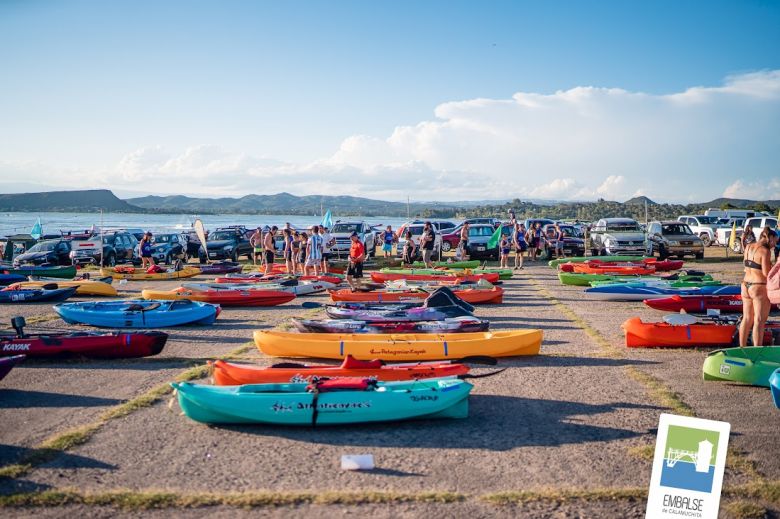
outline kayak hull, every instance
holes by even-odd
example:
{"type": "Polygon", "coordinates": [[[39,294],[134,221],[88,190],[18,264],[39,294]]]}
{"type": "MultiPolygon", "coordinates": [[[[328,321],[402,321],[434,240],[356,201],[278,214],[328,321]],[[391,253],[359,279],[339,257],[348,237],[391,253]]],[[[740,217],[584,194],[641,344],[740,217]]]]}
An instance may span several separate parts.
{"type": "Polygon", "coordinates": [[[134,269],[131,267],[122,267],[102,268],[100,271],[102,276],[110,276],[114,279],[121,280],[121,279],[141,281],[169,280],[187,278],[195,276],[201,273],[200,268],[188,266],[178,271],[171,271],[156,273],[148,273],[144,270],[140,269],[134,269]]]}
{"type": "Polygon", "coordinates": [[[709,354],[703,363],[703,380],[708,381],[725,381],[738,382],[758,386],[769,387],[769,379],[780,366],[780,348],[772,346],[762,346],[760,347],[730,348],[716,351],[709,354]]]}
{"type": "Polygon", "coordinates": [[[637,317],[625,321],[622,326],[625,333],[625,343],[627,347],[721,347],[731,345],[737,329],[733,324],[699,323],[688,325],[673,325],[662,322],[644,322],[637,317]]]}
{"type": "Polygon", "coordinates": [[[343,359],[346,355],[365,360],[376,359],[396,361],[417,361],[459,359],[476,355],[497,357],[535,355],[539,353],[543,337],[542,330],[529,329],[525,330],[504,330],[492,332],[452,334],[310,334],[270,331],[254,331],[254,341],[259,350],[268,355],[282,357],[308,357],[334,359],[343,359]]]}
{"type": "Polygon", "coordinates": [[[770,378],[770,386],[775,406],[780,410],[780,367],[777,371],[776,369],[773,374],[770,378]]]}
{"type": "MultiPolygon", "coordinates": [[[[674,295],[674,296],[656,299],[650,299],[644,300],[645,305],[653,309],[672,312],[677,312],[684,311],[687,313],[707,313],[708,310],[717,310],[723,313],[743,313],[743,306],[741,295],[717,296],[695,296],[697,295],[686,296],[674,295]]],[[[771,307],[776,310],[776,304],[771,307]]]]}
{"type": "Polygon", "coordinates": [[[369,333],[373,334],[408,333],[468,333],[489,331],[489,321],[472,317],[459,317],[433,321],[401,321],[369,322],[345,319],[317,320],[293,319],[293,323],[298,331],[305,333],[369,333]]]}
{"type": "Polygon", "coordinates": [[[316,397],[307,388],[307,384],[256,384],[237,386],[218,386],[198,385],[187,382],[170,384],[176,389],[179,405],[186,416],[198,422],[214,424],[267,424],[293,426],[333,425],[435,418],[465,418],[468,414],[468,396],[472,387],[469,383],[456,379],[432,379],[407,382],[378,382],[377,386],[383,390],[351,390],[319,392],[316,397]]]}
{"type": "Polygon", "coordinates": [[[75,266],[30,266],[8,267],[0,265],[0,273],[15,274],[26,277],[31,276],[41,276],[68,279],[74,278],[77,274],[77,270],[75,266]]]}
{"type": "Polygon", "coordinates": [[[12,356],[0,358],[0,380],[4,379],[7,374],[19,363],[26,359],[26,355],[12,355],[12,356]]]}
{"type": "Polygon", "coordinates": [[[497,283],[500,278],[498,273],[474,274],[464,274],[462,275],[448,272],[440,274],[422,274],[395,272],[378,272],[374,271],[369,274],[373,282],[382,283],[389,281],[401,280],[418,281],[433,281],[476,282],[483,280],[493,283],[497,283]]]}
{"type": "Polygon", "coordinates": [[[562,258],[549,261],[548,264],[550,267],[557,268],[559,265],[571,262],[572,263],[580,263],[588,261],[597,260],[608,262],[637,262],[642,261],[647,257],[643,256],[615,255],[610,256],[598,256],[576,257],[562,258]]]}
{"type": "Polygon", "coordinates": [[[7,288],[0,291],[0,304],[36,303],[43,302],[52,302],[63,301],[75,295],[76,290],[75,286],[70,288],[46,289],[16,289],[10,290],[7,288]]]}
{"type": "Polygon", "coordinates": [[[38,335],[0,339],[0,355],[10,355],[22,353],[30,357],[65,357],[80,356],[98,358],[132,358],[152,356],[159,354],[163,350],[168,338],[168,334],[161,332],[154,331],[139,333],[85,333],[38,335]]]}
{"type": "Polygon", "coordinates": [[[675,295],[687,296],[688,295],[736,295],[740,293],[740,287],[733,285],[709,286],[686,288],[638,287],[624,286],[622,283],[617,285],[613,285],[593,287],[589,288],[584,291],[591,299],[610,301],[642,301],[650,299],[657,299],[666,298],[675,295]]]}
{"type": "Polygon", "coordinates": [[[203,264],[198,267],[201,274],[210,275],[216,275],[232,273],[238,273],[242,272],[243,267],[240,263],[234,262],[220,262],[222,263],[203,264]]]}
{"type": "MultiPolygon", "coordinates": [[[[335,302],[340,301],[388,303],[420,301],[426,299],[430,294],[425,291],[391,291],[379,290],[367,292],[353,292],[347,288],[340,290],[330,290],[331,299],[335,302]]],[[[454,294],[464,301],[473,304],[500,304],[503,300],[503,288],[496,286],[491,289],[475,289],[453,290],[454,294]]]]}
{"type": "Polygon", "coordinates": [[[239,289],[199,290],[180,287],[171,291],[143,290],[140,295],[146,300],[187,300],[215,304],[222,306],[260,306],[264,307],[281,305],[296,298],[296,294],[281,291],[257,289],[251,290],[239,289]]]}
{"type": "Polygon", "coordinates": [[[100,327],[119,328],[156,328],[186,325],[212,325],[220,312],[220,306],[201,302],[187,301],[164,301],[132,300],[125,301],[64,303],[56,304],[53,308],[64,321],[73,324],[83,324],[100,327]]]}
{"type": "Polygon", "coordinates": [[[38,289],[46,286],[50,286],[54,285],[58,288],[75,288],[75,295],[80,296],[90,296],[113,297],[118,296],[118,292],[111,284],[92,280],[76,280],[72,281],[27,281],[10,285],[9,289],[38,289]]]}

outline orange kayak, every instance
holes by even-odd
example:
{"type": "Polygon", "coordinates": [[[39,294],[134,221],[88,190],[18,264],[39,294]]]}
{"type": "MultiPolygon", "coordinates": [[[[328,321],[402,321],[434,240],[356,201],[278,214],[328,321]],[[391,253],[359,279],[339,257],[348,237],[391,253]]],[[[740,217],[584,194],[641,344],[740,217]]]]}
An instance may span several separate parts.
{"type": "Polygon", "coordinates": [[[733,336],[736,332],[736,326],[731,324],[705,323],[699,323],[687,325],[673,325],[662,322],[643,322],[639,317],[628,319],[623,323],[622,327],[625,332],[626,347],[721,347],[731,345],[733,336]]]}
{"type": "Polygon", "coordinates": [[[446,361],[386,365],[382,360],[362,361],[348,355],[340,366],[328,365],[315,365],[311,366],[287,363],[269,367],[231,363],[221,360],[217,360],[211,363],[215,384],[221,386],[266,383],[309,383],[313,377],[341,378],[350,377],[370,378],[382,381],[401,381],[458,376],[469,373],[469,367],[465,364],[446,361]]]}
{"type": "Polygon", "coordinates": [[[647,275],[656,273],[655,265],[649,264],[616,264],[594,263],[585,262],[587,263],[572,263],[573,273],[599,274],[622,275],[647,275]]]}
{"type": "Polygon", "coordinates": [[[381,272],[373,271],[370,273],[372,281],[380,283],[397,280],[422,281],[451,282],[477,282],[484,280],[491,283],[495,283],[499,281],[499,273],[493,273],[470,274],[459,275],[455,274],[451,275],[413,274],[381,272]]]}
{"type": "MultiPolygon", "coordinates": [[[[339,290],[330,290],[331,299],[335,302],[339,301],[388,303],[414,301],[426,299],[431,293],[421,290],[396,291],[378,290],[364,292],[358,291],[354,292],[349,289],[341,289],[339,290]]],[[[473,304],[495,304],[502,303],[503,297],[503,288],[495,286],[491,289],[476,289],[470,288],[458,290],[457,288],[453,290],[454,294],[464,301],[473,304]]]]}

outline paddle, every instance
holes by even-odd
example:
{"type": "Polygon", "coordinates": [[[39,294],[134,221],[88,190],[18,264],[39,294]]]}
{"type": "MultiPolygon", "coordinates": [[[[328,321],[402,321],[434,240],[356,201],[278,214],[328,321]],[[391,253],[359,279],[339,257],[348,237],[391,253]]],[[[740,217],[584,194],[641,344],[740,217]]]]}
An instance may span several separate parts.
{"type": "Polygon", "coordinates": [[[497,359],[489,356],[480,356],[471,356],[465,357],[461,359],[450,361],[453,363],[465,364],[467,363],[489,365],[497,365],[497,359]]]}
{"type": "Polygon", "coordinates": [[[483,374],[472,374],[458,375],[457,379],[458,378],[462,380],[484,378],[496,375],[506,370],[508,368],[503,368],[489,373],[483,374]]]}
{"type": "Polygon", "coordinates": [[[315,308],[320,308],[324,306],[322,303],[310,301],[307,301],[302,303],[302,308],[310,309],[315,308]]]}

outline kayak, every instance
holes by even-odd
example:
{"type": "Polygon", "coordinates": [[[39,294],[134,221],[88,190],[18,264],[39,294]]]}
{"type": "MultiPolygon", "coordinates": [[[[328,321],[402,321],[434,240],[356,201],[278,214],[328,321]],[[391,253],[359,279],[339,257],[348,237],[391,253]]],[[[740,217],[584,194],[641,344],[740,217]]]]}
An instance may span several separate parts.
{"type": "MultiPolygon", "coordinates": [[[[480,260],[465,260],[463,261],[443,261],[433,262],[434,267],[458,268],[469,269],[477,269],[480,265],[480,260]]],[[[425,262],[413,262],[412,267],[415,268],[426,268],[425,262]]]]}
{"type": "Polygon", "coordinates": [[[552,260],[547,263],[551,267],[556,268],[565,263],[579,263],[596,260],[607,262],[640,262],[648,257],[642,256],[616,255],[611,256],[595,256],[577,257],[561,258],[552,260]]]}
{"type": "Polygon", "coordinates": [[[687,296],[700,295],[739,295],[741,287],[733,285],[691,287],[687,288],[655,287],[650,286],[646,287],[632,287],[621,284],[615,284],[588,288],[584,292],[593,299],[612,301],[643,301],[646,299],[663,298],[675,295],[687,296]]]}
{"type": "Polygon", "coordinates": [[[47,289],[16,289],[10,290],[7,288],[0,290],[0,303],[8,303],[12,304],[21,303],[53,302],[65,300],[74,295],[76,291],[75,287],[69,288],[47,289]]]}
{"type": "MultiPolygon", "coordinates": [[[[570,265],[574,273],[599,274],[624,275],[647,275],[655,273],[655,267],[651,265],[638,264],[596,263],[587,262],[583,263],[575,263],[570,265]]],[[[563,271],[566,265],[561,265],[563,271]]]]}
{"type": "Polygon", "coordinates": [[[42,276],[66,279],[74,278],[77,274],[77,270],[75,266],[37,266],[25,265],[13,267],[5,265],[0,265],[0,273],[21,275],[22,276],[42,276]]]}
{"type": "Polygon", "coordinates": [[[340,302],[326,307],[326,312],[329,317],[336,319],[349,319],[373,322],[399,322],[432,321],[461,316],[473,316],[474,307],[456,296],[450,289],[444,287],[438,289],[431,294],[422,302],[382,304],[351,302],[340,302]]]}
{"type": "Polygon", "coordinates": [[[603,274],[595,274],[573,273],[558,271],[558,278],[563,285],[591,287],[593,282],[632,282],[655,281],[711,281],[714,279],[708,274],[699,273],[691,274],[675,274],[668,276],[622,276],[603,274]]]}
{"type": "Polygon", "coordinates": [[[198,422],[214,424],[264,424],[310,426],[394,421],[411,419],[464,418],[468,416],[468,395],[473,385],[458,379],[436,379],[390,382],[379,382],[368,379],[346,378],[313,383],[267,384],[254,384],[235,386],[211,386],[187,382],[171,383],[177,394],[179,405],[186,416],[198,422]]]}
{"type": "Polygon", "coordinates": [[[274,274],[268,276],[253,274],[245,274],[237,275],[235,274],[222,277],[215,277],[214,282],[220,284],[248,284],[279,283],[293,280],[304,281],[313,281],[330,283],[337,285],[343,282],[343,278],[336,275],[304,276],[296,276],[284,274],[280,275],[274,274]]]}
{"type": "Polygon", "coordinates": [[[98,358],[133,358],[157,355],[162,351],[168,338],[168,334],[156,331],[137,333],[122,333],[118,332],[104,333],[91,333],[85,332],[62,334],[26,334],[14,337],[0,337],[0,356],[22,353],[30,357],[59,357],[78,356],[98,358]]]}
{"type": "Polygon", "coordinates": [[[344,319],[311,320],[303,319],[292,319],[293,324],[301,333],[368,333],[372,334],[409,333],[466,333],[487,331],[489,327],[489,321],[471,316],[464,316],[432,321],[400,321],[372,322],[344,319]]]}
{"type": "Polygon", "coordinates": [[[308,357],[342,359],[348,354],[360,359],[376,359],[400,361],[459,359],[476,355],[482,355],[495,357],[529,355],[535,355],[539,353],[543,335],[542,329],[523,329],[485,332],[450,334],[320,334],[273,331],[254,331],[254,341],[259,350],[267,355],[286,357],[308,357]]]}
{"type": "Polygon", "coordinates": [[[4,274],[0,273],[0,286],[7,286],[16,283],[26,281],[27,277],[17,274],[4,274]]]}
{"type": "Polygon", "coordinates": [[[386,364],[380,360],[361,361],[347,354],[340,366],[328,365],[316,365],[310,366],[292,363],[286,363],[265,367],[247,364],[230,363],[222,360],[216,360],[211,365],[214,382],[218,386],[266,383],[294,383],[311,382],[314,377],[329,379],[351,377],[370,378],[382,381],[394,381],[452,377],[464,375],[470,371],[466,364],[447,361],[400,364],[386,364]]]}
{"type": "MultiPolygon", "coordinates": [[[[333,264],[334,260],[330,259],[328,266],[328,275],[337,274],[342,275],[346,272],[346,267],[340,267],[333,264]]],[[[288,274],[286,266],[284,263],[274,263],[272,267],[272,274],[288,274]]],[[[343,260],[342,263],[346,264],[346,260],[343,260]]],[[[364,263],[364,268],[366,268],[366,263],[364,263]]]]}
{"type": "Polygon", "coordinates": [[[685,280],[669,281],[661,279],[656,280],[634,281],[594,281],[590,283],[592,287],[613,285],[620,284],[627,287],[662,287],[677,288],[692,287],[715,286],[725,286],[721,281],[711,280],[700,281],[692,280],[685,280]]]}
{"type": "Polygon", "coordinates": [[[238,273],[242,272],[243,266],[242,264],[235,262],[217,262],[219,263],[203,264],[198,266],[201,274],[211,275],[215,275],[233,273],[238,273]]]}
{"type": "Polygon", "coordinates": [[[75,295],[80,296],[101,296],[116,297],[118,294],[117,290],[110,283],[112,279],[109,277],[107,282],[85,279],[69,281],[61,280],[55,281],[45,280],[26,281],[10,285],[8,288],[14,290],[44,288],[50,289],[65,288],[75,288],[75,295]]]}
{"type": "Polygon", "coordinates": [[[141,292],[141,297],[148,300],[186,300],[197,301],[225,306],[276,306],[289,302],[297,297],[294,293],[261,288],[236,287],[231,285],[219,285],[213,286],[194,284],[188,284],[168,291],[146,289],[141,292]]]}
{"type": "Polygon", "coordinates": [[[110,276],[116,279],[123,279],[141,281],[166,280],[178,279],[192,277],[201,273],[200,268],[196,267],[187,266],[180,270],[168,270],[163,272],[147,273],[146,270],[132,267],[121,266],[119,267],[110,267],[100,268],[101,275],[106,276],[110,276]]]}
{"type": "Polygon", "coordinates": [[[83,324],[101,327],[132,328],[154,328],[184,325],[208,325],[213,324],[220,312],[221,306],[186,300],[170,301],[128,300],[123,301],[60,303],[53,307],[63,320],[70,324],[83,324]]]}
{"type": "Polygon", "coordinates": [[[731,345],[737,329],[736,324],[722,324],[714,322],[699,322],[683,325],[676,325],[663,322],[643,322],[638,316],[627,320],[622,325],[625,335],[625,342],[627,347],[709,347],[714,346],[721,347],[731,345]]]}
{"type": "Polygon", "coordinates": [[[780,368],[777,369],[770,378],[770,386],[775,406],[780,409],[780,368]]]}
{"type": "Polygon", "coordinates": [[[780,347],[774,346],[762,346],[760,347],[730,348],[712,352],[707,357],[703,365],[703,380],[708,381],[713,380],[739,382],[752,385],[769,387],[769,378],[780,366],[780,347]]]}
{"type": "Polygon", "coordinates": [[[398,271],[394,272],[371,271],[370,275],[373,282],[380,283],[397,280],[422,281],[445,281],[476,282],[483,280],[492,283],[498,282],[500,278],[498,273],[462,274],[447,271],[435,274],[429,273],[414,273],[419,271],[410,268],[407,273],[398,271]]]}
{"type": "MultiPolygon", "coordinates": [[[[354,292],[349,289],[342,289],[338,290],[330,290],[331,300],[336,301],[377,302],[398,302],[422,300],[429,296],[430,292],[421,289],[401,290],[376,290],[364,292],[358,291],[354,292]]],[[[454,294],[464,301],[473,304],[497,304],[502,302],[503,296],[503,288],[495,286],[490,289],[469,288],[452,290],[454,294]]]]}
{"type": "MultiPolygon", "coordinates": [[[[707,313],[708,310],[717,310],[724,313],[743,313],[743,307],[741,295],[672,295],[674,296],[657,299],[650,299],[643,301],[648,307],[660,310],[674,312],[684,311],[688,313],[707,313]]],[[[777,305],[771,305],[772,310],[777,309],[777,305]]]]}
{"type": "Polygon", "coordinates": [[[26,359],[26,355],[12,355],[14,356],[0,358],[0,381],[19,363],[26,359]]]}
{"type": "Polygon", "coordinates": [[[300,282],[295,279],[276,283],[248,283],[240,284],[236,283],[230,284],[208,283],[184,283],[182,287],[193,290],[235,291],[270,291],[285,292],[297,296],[313,294],[336,288],[336,284],[326,282],[306,281],[300,282]]]}

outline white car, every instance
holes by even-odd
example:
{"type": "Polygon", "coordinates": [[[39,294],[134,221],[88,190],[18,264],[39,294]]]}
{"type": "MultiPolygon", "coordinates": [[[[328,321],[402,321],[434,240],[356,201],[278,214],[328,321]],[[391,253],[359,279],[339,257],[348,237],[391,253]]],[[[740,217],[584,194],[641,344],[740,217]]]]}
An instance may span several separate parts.
{"type": "MultiPolygon", "coordinates": [[[[778,220],[774,217],[753,217],[755,218],[750,218],[745,221],[745,228],[749,225],[752,226],[753,235],[757,241],[764,227],[768,226],[776,231],[777,231],[778,220]]],[[[743,231],[744,234],[744,228],[743,231]]]]}
{"type": "Polygon", "coordinates": [[[678,222],[686,223],[694,233],[700,237],[705,247],[709,246],[717,242],[716,230],[723,227],[719,222],[719,218],[715,216],[693,215],[684,215],[677,218],[678,222]]]}

